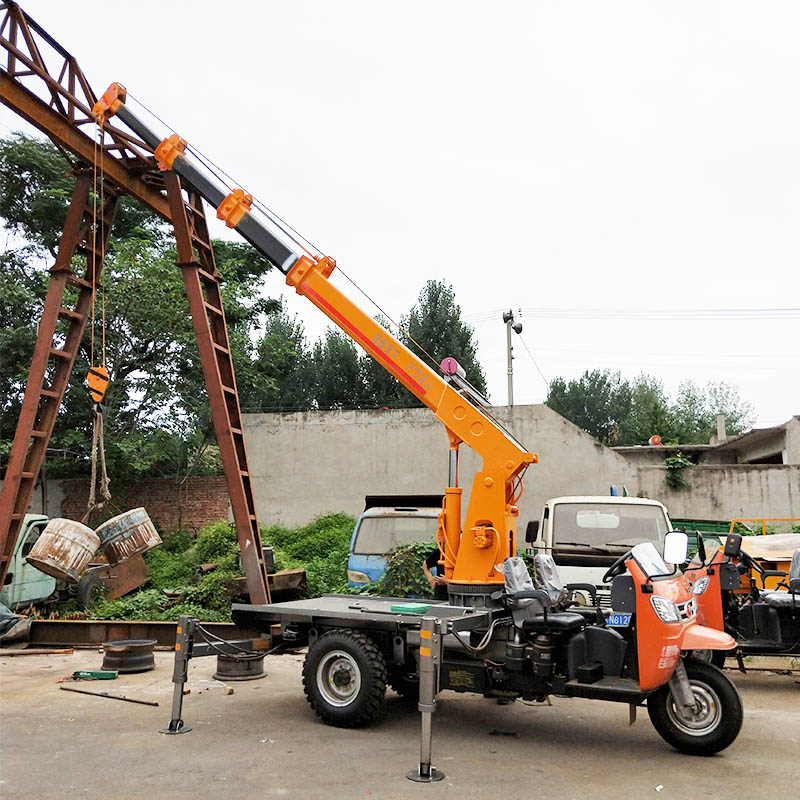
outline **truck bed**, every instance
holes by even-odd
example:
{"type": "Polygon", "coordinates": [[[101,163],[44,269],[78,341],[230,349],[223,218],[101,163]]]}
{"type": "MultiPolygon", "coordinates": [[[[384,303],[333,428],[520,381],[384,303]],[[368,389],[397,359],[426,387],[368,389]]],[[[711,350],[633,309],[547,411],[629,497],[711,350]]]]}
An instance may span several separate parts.
{"type": "Polygon", "coordinates": [[[430,601],[430,609],[423,614],[393,611],[390,607],[415,602],[405,598],[377,597],[365,597],[354,595],[325,595],[324,597],[261,605],[237,604],[232,605],[232,616],[237,625],[260,627],[266,631],[273,624],[299,623],[385,630],[419,630],[422,617],[433,617],[448,621],[454,630],[463,631],[487,626],[496,611],[451,605],[446,601],[430,601]]]}

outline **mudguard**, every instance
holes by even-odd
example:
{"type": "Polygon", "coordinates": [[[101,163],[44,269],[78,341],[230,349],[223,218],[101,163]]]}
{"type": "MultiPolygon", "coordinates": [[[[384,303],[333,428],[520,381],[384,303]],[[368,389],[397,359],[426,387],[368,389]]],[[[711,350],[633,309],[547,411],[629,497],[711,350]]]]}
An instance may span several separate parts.
{"type": "Polygon", "coordinates": [[[685,627],[681,641],[681,650],[730,650],[736,646],[735,640],[728,633],[698,624],[692,624],[685,627]]]}

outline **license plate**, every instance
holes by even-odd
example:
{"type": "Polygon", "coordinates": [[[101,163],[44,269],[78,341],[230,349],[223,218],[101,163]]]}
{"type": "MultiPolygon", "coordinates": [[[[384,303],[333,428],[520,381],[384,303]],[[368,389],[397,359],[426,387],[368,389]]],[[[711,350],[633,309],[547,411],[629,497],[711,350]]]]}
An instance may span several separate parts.
{"type": "Polygon", "coordinates": [[[612,627],[629,627],[632,615],[629,613],[612,613],[607,620],[607,624],[612,627]]]}

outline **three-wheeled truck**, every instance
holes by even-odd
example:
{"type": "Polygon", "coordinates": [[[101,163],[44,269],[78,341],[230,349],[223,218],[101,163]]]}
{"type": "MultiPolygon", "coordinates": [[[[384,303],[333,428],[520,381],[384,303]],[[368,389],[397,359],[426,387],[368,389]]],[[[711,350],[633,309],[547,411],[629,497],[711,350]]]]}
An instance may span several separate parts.
{"type": "MultiPolygon", "coordinates": [[[[152,150],[162,169],[175,172],[183,190],[191,189],[217,208],[217,216],[246,239],[285,274],[287,283],[307,298],[427,406],[445,426],[449,441],[449,478],[437,524],[437,537],[450,603],[418,605],[390,598],[332,597],[276,604],[234,606],[234,620],[252,625],[282,623],[284,642],[310,646],[302,675],[309,703],[326,723],[344,726],[366,725],[375,719],[388,683],[401,693],[415,694],[417,677],[423,678],[419,695],[423,721],[434,705],[430,668],[433,663],[440,688],[504,697],[542,698],[552,694],[625,702],[634,707],[645,702],[658,733],[683,752],[703,754],[718,752],[736,739],[743,714],[736,689],[716,667],[683,659],[683,651],[733,648],[734,642],[727,634],[698,626],[689,584],[681,574],[667,566],[652,544],[638,545],[614,562],[605,577],[613,582],[613,615],[598,609],[572,609],[549,556],[540,556],[537,586],[517,558],[517,526],[523,474],[538,458],[490,416],[488,402],[476,391],[454,359],[446,358],[436,370],[360,309],[329,280],[337,266],[238,187],[221,188],[199,155],[175,132],[162,139],[127,105],[125,87],[113,83],[92,110],[101,125],[114,114],[152,150]],[[459,449],[465,443],[482,458],[463,513],[458,471],[459,449]]],[[[174,713],[171,733],[180,727],[174,713]]],[[[181,670],[176,660],[176,686],[181,670]]]]}
{"type": "Polygon", "coordinates": [[[735,644],[727,634],[698,625],[690,584],[679,570],[666,564],[652,543],[637,544],[609,569],[604,579],[611,582],[614,612],[571,604],[570,595],[579,586],[563,587],[550,556],[537,555],[534,584],[522,559],[508,557],[502,565],[506,583],[481,607],[444,603],[419,603],[390,598],[344,595],[260,606],[233,605],[233,619],[243,626],[268,628],[276,622],[283,626],[284,643],[309,646],[303,669],[303,686],[310,705],[324,722],[341,727],[363,726],[375,721],[388,684],[400,694],[413,697],[417,693],[420,657],[428,644],[420,633],[420,613],[444,621],[438,660],[439,688],[507,699],[544,700],[549,694],[627,703],[634,709],[646,702],[648,714],[659,735],[682,752],[706,756],[724,749],[736,738],[742,723],[742,709],[735,687],[719,668],[681,655],[689,650],[728,650],[735,644]]]}
{"type": "MultiPolygon", "coordinates": [[[[715,540],[707,552],[703,538],[698,539],[698,553],[685,572],[693,585],[693,591],[698,607],[698,617],[704,625],[729,633],[736,640],[736,650],[728,655],[736,655],[741,669],[745,670],[742,657],[746,655],[771,656],[800,656],[800,547],[793,552],[789,573],[766,569],[742,547],[742,535],[729,533],[722,548],[715,540]],[[767,578],[779,578],[777,588],[766,589],[767,578]],[[756,584],[760,578],[762,589],[756,584]]],[[[725,654],[719,651],[704,656],[721,667],[725,654]]]]}

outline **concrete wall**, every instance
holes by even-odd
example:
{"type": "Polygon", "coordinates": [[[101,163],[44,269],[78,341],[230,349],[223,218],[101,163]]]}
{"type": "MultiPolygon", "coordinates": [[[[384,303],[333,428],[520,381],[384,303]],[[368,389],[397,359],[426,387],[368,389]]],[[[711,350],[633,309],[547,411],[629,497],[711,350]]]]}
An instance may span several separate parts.
{"type": "MultiPolygon", "coordinates": [[[[64,501],[64,493],[61,479],[47,480],[46,491],[43,493],[41,482],[36,485],[28,508],[26,513],[41,514],[45,514],[52,517],[60,517],[62,505],[64,501]]],[[[2,481],[0,481],[0,487],[2,487],[2,481]]]]}
{"type": "Polygon", "coordinates": [[[758,518],[763,517],[800,518],[800,465],[701,465],[683,470],[682,475],[690,486],[680,491],[667,488],[665,482],[666,470],[662,467],[639,467],[640,487],[643,494],[661,499],[667,507],[671,516],[678,519],[729,520],[733,518],[758,518]]]}
{"type": "Polygon", "coordinates": [[[800,416],[795,415],[791,420],[786,423],[786,435],[784,463],[791,464],[800,464],[800,416]]]}
{"type": "MultiPolygon", "coordinates": [[[[428,409],[386,410],[244,415],[243,421],[258,516],[264,523],[303,524],[322,512],[341,511],[356,515],[363,509],[364,494],[441,493],[448,482],[448,440],[443,426],[428,409]]],[[[521,524],[539,516],[541,505],[549,497],[566,494],[608,494],[610,483],[625,484],[632,495],[638,493],[638,473],[635,466],[544,405],[493,408],[492,412],[528,449],[539,454],[540,463],[528,468],[520,510],[521,524]]],[[[467,447],[461,447],[460,474],[466,508],[472,477],[480,461],[467,447]]]]}

